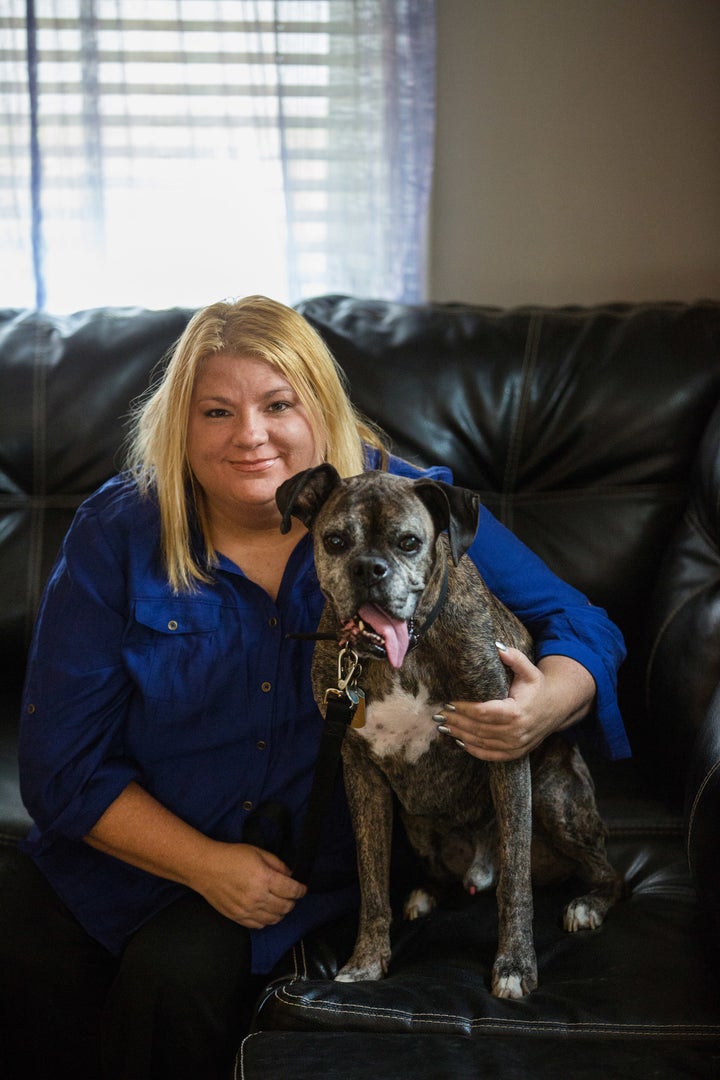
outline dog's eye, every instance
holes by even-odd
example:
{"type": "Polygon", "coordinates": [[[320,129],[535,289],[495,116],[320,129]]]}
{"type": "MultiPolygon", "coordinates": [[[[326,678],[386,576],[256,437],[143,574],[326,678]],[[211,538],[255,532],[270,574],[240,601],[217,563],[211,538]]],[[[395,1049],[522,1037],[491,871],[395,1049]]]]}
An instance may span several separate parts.
{"type": "Polygon", "coordinates": [[[413,534],[406,534],[401,536],[398,542],[398,546],[404,553],[412,553],[417,551],[421,546],[421,540],[413,534]]]}
{"type": "Polygon", "coordinates": [[[335,554],[344,551],[348,546],[349,542],[345,535],[338,533],[326,533],[323,538],[323,542],[326,549],[330,554],[335,554]]]}

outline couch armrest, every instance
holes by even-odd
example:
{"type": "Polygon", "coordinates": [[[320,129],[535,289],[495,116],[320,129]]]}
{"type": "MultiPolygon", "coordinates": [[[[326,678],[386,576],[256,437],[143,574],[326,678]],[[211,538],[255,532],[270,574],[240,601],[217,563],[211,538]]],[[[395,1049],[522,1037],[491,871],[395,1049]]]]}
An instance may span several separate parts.
{"type": "Polygon", "coordinates": [[[720,945],[720,685],[712,697],[694,749],[687,785],[687,849],[690,868],[700,901],[709,919],[716,940],[720,945]]]}
{"type": "Polygon", "coordinates": [[[650,600],[649,619],[650,648],[645,681],[647,728],[644,734],[648,758],[658,761],[657,773],[667,793],[682,799],[696,751],[708,741],[708,707],[720,683],[720,409],[718,405],[707,426],[692,475],[686,512],[667,550],[650,600]]]}

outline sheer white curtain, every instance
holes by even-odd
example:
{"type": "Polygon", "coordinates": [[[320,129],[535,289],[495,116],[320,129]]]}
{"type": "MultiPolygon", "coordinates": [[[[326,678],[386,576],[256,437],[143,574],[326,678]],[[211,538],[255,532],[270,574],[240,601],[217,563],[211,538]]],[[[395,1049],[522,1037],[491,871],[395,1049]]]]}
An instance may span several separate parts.
{"type": "Polygon", "coordinates": [[[101,304],[200,305],[218,298],[260,291],[290,302],[328,290],[410,301],[423,298],[426,275],[426,227],[433,154],[435,29],[433,0],[256,0],[0,0],[0,306],[43,306],[58,313],[101,304]]]}

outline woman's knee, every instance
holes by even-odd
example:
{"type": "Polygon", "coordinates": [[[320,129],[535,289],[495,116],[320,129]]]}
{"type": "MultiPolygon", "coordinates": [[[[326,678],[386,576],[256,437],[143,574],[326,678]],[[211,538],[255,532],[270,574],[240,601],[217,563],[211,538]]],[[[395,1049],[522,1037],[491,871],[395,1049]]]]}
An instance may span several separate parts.
{"type": "Polygon", "coordinates": [[[198,897],[176,902],[142,928],[126,946],[118,975],[106,1003],[103,1040],[111,1076],[218,1076],[231,1060],[246,1030],[258,984],[250,971],[250,938],[247,930],[223,918],[198,897]]]}

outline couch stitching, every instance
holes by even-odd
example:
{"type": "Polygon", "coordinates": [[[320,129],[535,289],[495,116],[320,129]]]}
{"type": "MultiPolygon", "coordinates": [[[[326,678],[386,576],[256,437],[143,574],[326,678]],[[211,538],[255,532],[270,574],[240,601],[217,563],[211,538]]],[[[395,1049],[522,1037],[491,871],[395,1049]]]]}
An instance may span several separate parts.
{"type": "Polygon", "coordinates": [[[653,640],[646,666],[645,681],[645,703],[647,712],[651,715],[651,690],[650,686],[656,655],[663,638],[670,626],[685,608],[697,597],[717,586],[720,581],[720,575],[716,575],[711,582],[704,582],[682,598],[666,616],[659,628],[653,640]]]}
{"type": "Polygon", "coordinates": [[[618,485],[598,483],[589,488],[577,488],[518,491],[500,491],[491,488],[477,489],[479,495],[486,501],[492,499],[507,499],[511,496],[517,504],[543,505],[563,502],[572,503],[595,502],[602,500],[613,500],[627,502],[633,501],[640,495],[656,498],[663,495],[666,501],[678,502],[683,494],[681,487],[674,483],[659,483],[653,484],[618,485]]]}
{"type": "Polygon", "coordinates": [[[74,510],[78,508],[87,496],[83,494],[65,494],[61,493],[47,494],[40,495],[34,494],[27,495],[7,494],[0,494],[0,509],[6,510],[35,511],[42,512],[49,509],[74,510]]]}
{"type": "Polygon", "coordinates": [[[515,488],[521,452],[525,424],[528,412],[531,379],[536,363],[542,323],[542,315],[531,315],[529,322],[521,373],[520,399],[516,417],[510,439],[503,482],[503,490],[500,494],[501,502],[501,518],[508,527],[512,528],[513,520],[513,507],[511,497],[515,488]]]}
{"type": "Polygon", "coordinates": [[[305,1003],[288,992],[287,987],[275,991],[276,998],[291,1008],[312,1012],[354,1013],[375,1020],[391,1018],[408,1020],[415,1026],[432,1026],[453,1024],[463,1029],[519,1029],[565,1032],[605,1033],[671,1035],[675,1037],[681,1034],[697,1037],[717,1037],[720,1033],[720,1025],[703,1024],[699,1025],[685,1024],[649,1025],[582,1021],[577,1023],[552,1021],[481,1018],[472,1019],[455,1014],[418,1013],[389,1008],[385,1009],[350,1003],[341,1004],[317,1002],[305,1003]]]}
{"type": "Polygon", "coordinates": [[[695,861],[692,855],[692,837],[698,804],[701,800],[706,788],[715,774],[720,768],[720,762],[718,760],[706,774],[694,798],[688,818],[687,849],[688,860],[691,876],[695,877],[695,861]]]}
{"type": "Polygon", "coordinates": [[[245,1080],[244,1059],[244,1051],[245,1045],[249,1040],[253,1038],[256,1033],[250,1033],[241,1042],[235,1061],[235,1066],[233,1074],[234,1080],[245,1080]]]}

